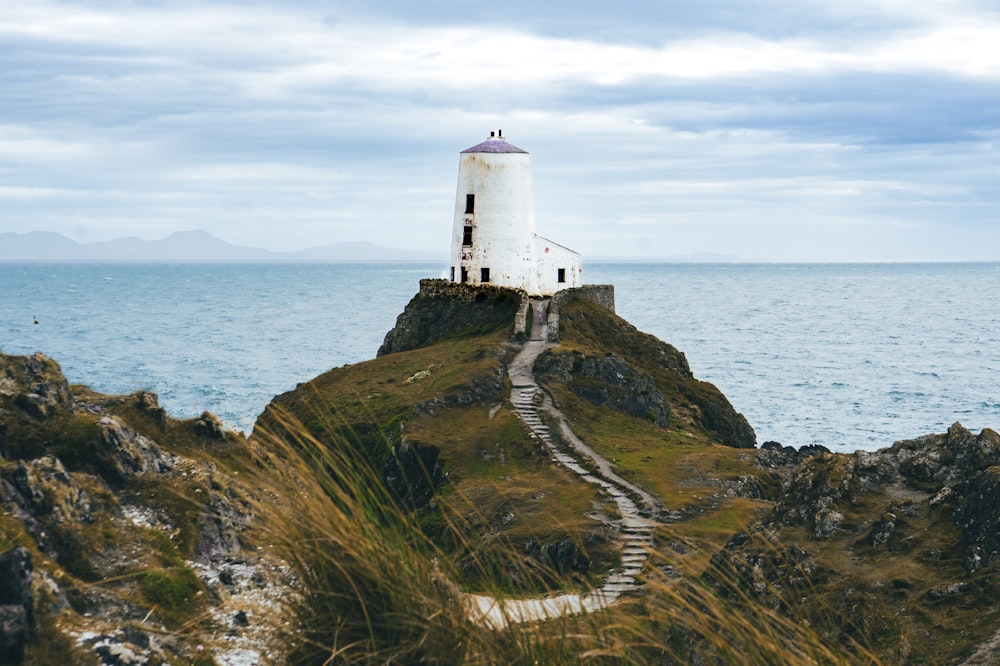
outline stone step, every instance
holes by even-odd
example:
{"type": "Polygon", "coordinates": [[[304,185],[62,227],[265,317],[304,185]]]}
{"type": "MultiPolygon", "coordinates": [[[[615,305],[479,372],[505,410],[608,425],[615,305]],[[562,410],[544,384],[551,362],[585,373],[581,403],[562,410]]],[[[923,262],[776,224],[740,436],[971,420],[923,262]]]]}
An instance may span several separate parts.
{"type": "Polygon", "coordinates": [[[614,584],[612,585],[608,585],[603,588],[602,589],[611,594],[619,596],[624,593],[635,592],[638,588],[637,586],[628,584],[614,584]]]}
{"type": "Polygon", "coordinates": [[[531,438],[545,446],[551,454],[551,459],[587,482],[600,487],[616,505],[622,519],[613,522],[620,528],[622,539],[621,568],[611,573],[600,588],[583,600],[584,605],[596,608],[613,603],[618,596],[637,590],[643,584],[636,579],[649,559],[648,549],[653,543],[654,523],[644,518],[628,484],[613,475],[605,477],[602,472],[585,467],[592,462],[584,451],[566,452],[558,449],[553,440],[553,433],[538,402],[539,398],[546,396],[538,385],[527,380],[530,375],[521,375],[519,382],[512,387],[509,399],[515,413],[527,427],[531,438]]]}

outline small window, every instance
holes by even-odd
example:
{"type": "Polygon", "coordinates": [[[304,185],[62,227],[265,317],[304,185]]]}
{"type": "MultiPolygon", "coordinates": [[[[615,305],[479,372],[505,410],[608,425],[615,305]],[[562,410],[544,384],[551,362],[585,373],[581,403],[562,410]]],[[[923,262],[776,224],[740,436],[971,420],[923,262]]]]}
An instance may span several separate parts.
{"type": "Polygon", "coordinates": [[[463,246],[472,246],[472,231],[473,229],[471,225],[465,225],[463,232],[463,246]]]}
{"type": "Polygon", "coordinates": [[[558,283],[566,283],[566,268],[558,268],[557,271],[557,279],[558,283]]]}
{"type": "Polygon", "coordinates": [[[468,271],[466,267],[462,265],[461,270],[461,283],[465,283],[468,282],[468,271]]]}
{"type": "Polygon", "coordinates": [[[473,194],[466,194],[466,201],[465,214],[474,214],[475,195],[473,194]]]}
{"type": "Polygon", "coordinates": [[[481,267],[481,283],[490,283],[490,268],[486,267],[481,267]]]}
{"type": "Polygon", "coordinates": [[[453,266],[451,268],[450,275],[450,279],[453,283],[455,280],[455,267],[453,266]]]}

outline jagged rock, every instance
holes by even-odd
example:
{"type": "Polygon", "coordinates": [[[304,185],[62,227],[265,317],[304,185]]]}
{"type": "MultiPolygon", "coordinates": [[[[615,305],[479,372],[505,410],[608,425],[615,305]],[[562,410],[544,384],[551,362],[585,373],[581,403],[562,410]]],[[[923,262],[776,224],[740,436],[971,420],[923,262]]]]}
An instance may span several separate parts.
{"type": "Polygon", "coordinates": [[[111,666],[130,666],[147,663],[146,658],[136,654],[133,650],[126,646],[118,643],[109,643],[95,646],[94,652],[100,656],[103,664],[111,666]]]}
{"type": "Polygon", "coordinates": [[[155,442],[133,430],[115,416],[104,416],[99,419],[98,423],[104,445],[101,449],[103,455],[102,476],[110,483],[120,483],[130,476],[141,476],[169,471],[173,466],[173,460],[165,454],[155,442]]]}
{"type": "Polygon", "coordinates": [[[1000,558],[1000,467],[992,466],[974,473],[966,482],[959,485],[956,492],[960,496],[955,503],[953,523],[963,531],[963,564],[968,571],[974,572],[1000,558]]]}
{"type": "Polygon", "coordinates": [[[944,434],[900,441],[883,450],[850,454],[815,452],[806,455],[775,443],[766,443],[760,455],[762,466],[784,478],[781,497],[767,517],[730,541],[714,558],[705,578],[715,587],[734,599],[744,595],[799,618],[825,623],[842,633],[873,643],[898,630],[896,616],[908,615],[907,622],[926,622],[925,610],[908,611],[911,589],[920,589],[913,579],[895,578],[888,587],[877,565],[866,571],[873,558],[902,558],[899,571],[912,571],[916,581],[934,582],[921,595],[921,604],[954,604],[969,608],[993,606],[992,576],[986,568],[1000,560],[1000,437],[988,429],[975,436],[957,422],[944,434]],[[929,570],[953,571],[959,561],[970,579],[942,584],[929,570]],[[818,571],[808,564],[813,558],[837,563],[843,572],[818,571]],[[781,545],[785,540],[816,543],[814,550],[781,545]],[[813,613],[812,596],[822,597],[821,611],[813,613]],[[954,533],[946,526],[949,521],[958,529],[954,533]]]}
{"type": "Polygon", "coordinates": [[[820,445],[807,445],[796,449],[790,446],[784,446],[778,442],[770,441],[761,444],[760,453],[756,459],[756,463],[763,468],[773,470],[795,466],[802,462],[805,458],[813,456],[820,456],[831,453],[829,449],[820,445]]]}
{"type": "Polygon", "coordinates": [[[561,309],[560,316],[561,339],[622,358],[634,369],[654,381],[660,394],[668,399],[671,419],[690,420],[712,433],[715,440],[727,446],[738,448],[755,448],[756,435],[746,419],[736,411],[725,397],[715,386],[695,379],[682,352],[651,335],[640,332],[632,325],[600,305],[578,298],[561,309]]]}
{"type": "Polygon", "coordinates": [[[43,571],[35,571],[35,584],[39,594],[39,605],[46,607],[49,612],[53,615],[57,615],[69,607],[69,601],[65,593],[53,578],[43,571]]]}
{"type": "Polygon", "coordinates": [[[146,390],[142,390],[135,393],[135,404],[138,409],[153,418],[160,429],[164,429],[167,422],[167,413],[165,409],[159,405],[157,394],[146,390]]]}
{"type": "Polygon", "coordinates": [[[227,440],[224,425],[220,418],[211,412],[205,411],[201,415],[196,421],[194,425],[194,430],[197,435],[210,439],[223,442],[227,440]]]}
{"type": "Polygon", "coordinates": [[[833,500],[829,495],[819,498],[816,504],[816,509],[813,517],[814,525],[814,533],[817,539],[825,539],[831,537],[839,528],[844,519],[844,515],[833,508],[833,500]]]}
{"type": "Polygon", "coordinates": [[[9,356],[0,354],[0,405],[5,398],[16,408],[33,419],[46,420],[56,415],[73,409],[74,401],[67,381],[63,375],[58,364],[39,352],[31,356],[9,356]]]}
{"type": "Polygon", "coordinates": [[[32,571],[33,567],[30,553],[25,547],[15,547],[0,555],[0,664],[19,664],[23,659],[25,645],[35,630],[34,604],[31,592],[32,571]]]}
{"type": "Polygon", "coordinates": [[[936,493],[929,504],[936,508],[952,507],[952,522],[963,533],[962,564],[971,573],[1000,559],[1000,435],[990,429],[984,429],[977,437],[959,423],[954,423],[945,435],[930,435],[916,439],[897,442],[882,454],[898,458],[900,473],[936,493]]]}
{"type": "MultiPolygon", "coordinates": [[[[661,427],[670,427],[672,407],[652,377],[637,370],[621,356],[610,354],[602,356],[587,355],[580,352],[563,353],[548,351],[539,356],[535,365],[536,376],[545,383],[563,383],[578,395],[599,406],[604,404],[633,416],[648,419],[661,427]]],[[[755,434],[743,416],[735,411],[726,398],[713,387],[693,379],[681,354],[663,343],[655,340],[655,348],[661,352],[662,360],[661,366],[676,375],[675,380],[691,388],[688,397],[694,401],[698,418],[703,426],[717,434],[721,443],[739,448],[753,448],[756,441],[755,434]],[[678,354],[683,363],[676,361],[678,354]]]]}
{"type": "MultiPolygon", "coordinates": [[[[212,640],[206,633],[192,639],[150,635],[140,629],[149,622],[166,623],[173,621],[154,595],[172,593],[143,588],[144,575],[168,567],[170,579],[197,586],[194,567],[241,551],[240,534],[251,527],[251,508],[240,480],[204,458],[188,459],[166,452],[172,444],[190,447],[190,434],[238,442],[215,417],[205,414],[199,422],[174,424],[158,404],[155,394],[143,391],[127,396],[104,396],[84,386],[69,387],[57,364],[41,355],[26,357],[0,355],[0,501],[7,520],[2,529],[10,540],[34,539],[38,547],[33,582],[29,562],[26,575],[14,575],[6,566],[12,553],[0,556],[0,663],[17,663],[35,656],[75,663],[81,651],[90,652],[90,661],[107,664],[189,663],[197,641],[212,640]],[[161,430],[163,441],[155,441],[135,428],[149,428],[150,422],[161,430]],[[37,625],[38,638],[30,636],[36,608],[45,612],[46,621],[37,625]],[[26,580],[18,600],[10,600],[9,587],[26,580]],[[127,497],[127,512],[118,502],[127,497]],[[129,420],[140,415],[134,427],[129,420]]],[[[243,592],[234,586],[221,596],[193,596],[192,613],[201,613],[205,602],[232,616],[243,605],[232,601],[243,592]]],[[[247,570],[290,593],[288,572],[254,565],[247,570]]],[[[279,620],[261,617],[247,633],[276,632],[279,620]]],[[[268,552],[267,561],[279,562],[280,558],[268,552]]]]}
{"type": "Polygon", "coordinates": [[[23,511],[35,517],[44,516],[53,523],[85,524],[91,522],[92,504],[89,494],[81,487],[74,482],[59,459],[50,454],[31,461],[18,463],[4,476],[16,493],[10,500],[17,504],[23,511]]]}

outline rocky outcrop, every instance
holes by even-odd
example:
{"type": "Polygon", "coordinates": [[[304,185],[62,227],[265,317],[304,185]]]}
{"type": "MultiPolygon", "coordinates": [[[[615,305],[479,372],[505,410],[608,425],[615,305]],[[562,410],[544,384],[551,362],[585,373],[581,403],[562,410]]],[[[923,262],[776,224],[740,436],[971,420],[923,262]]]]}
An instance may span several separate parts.
{"type": "Polygon", "coordinates": [[[224,425],[220,418],[211,412],[205,411],[201,415],[194,423],[194,429],[196,434],[202,437],[220,442],[225,442],[227,438],[224,425]]]}
{"type": "Polygon", "coordinates": [[[1000,558],[1000,435],[987,428],[976,436],[957,422],[945,433],[901,441],[875,452],[832,453],[817,446],[798,451],[772,443],[766,444],[756,462],[784,479],[771,513],[761,521],[731,538],[704,577],[731,599],[751,599],[830,632],[837,631],[838,639],[881,651],[896,650],[904,656],[914,635],[932,636],[925,628],[929,618],[943,626],[952,620],[947,608],[958,605],[968,609],[991,606],[1000,558]]]}
{"type": "Polygon", "coordinates": [[[571,375],[574,392],[588,394],[587,400],[600,402],[607,396],[607,402],[628,413],[643,416],[660,424],[683,425],[690,424],[708,431],[716,442],[735,448],[752,448],[756,446],[756,435],[747,421],[714,385],[694,379],[684,353],[651,335],[641,332],[606,308],[585,298],[575,298],[560,305],[560,346],[552,349],[546,356],[571,355],[571,360],[560,361],[549,358],[540,359],[539,377],[543,382],[564,381],[571,375]],[[636,381],[635,387],[628,389],[629,397],[622,395],[626,384],[636,381]]]}
{"type": "MultiPolygon", "coordinates": [[[[197,638],[163,638],[161,625],[179,622],[186,612],[201,613],[208,608],[224,608],[242,596],[232,592],[208,598],[203,589],[223,567],[232,567],[236,558],[249,562],[244,540],[252,521],[246,498],[255,489],[243,487],[208,458],[208,450],[232,457],[245,442],[209,412],[187,422],[169,418],[152,393],[141,392],[128,396],[103,396],[84,386],[69,386],[56,363],[40,354],[24,357],[0,355],[0,505],[4,514],[0,542],[27,543],[0,556],[0,664],[19,664],[40,654],[59,655],[65,663],[88,663],[98,656],[102,663],[167,663],[191,661],[197,638]],[[156,623],[154,631],[147,630],[145,622],[156,623]]],[[[256,588],[285,589],[274,596],[287,596],[288,573],[277,574],[266,559],[256,588]]],[[[244,631],[267,634],[266,622],[244,631]]],[[[272,633],[281,625],[276,616],[272,633]]]]}
{"type": "Polygon", "coordinates": [[[743,414],[737,412],[725,396],[714,385],[694,380],[680,388],[697,409],[699,415],[697,419],[705,428],[714,433],[722,445],[738,448],[754,448],[756,444],[756,434],[743,414]]]}
{"type": "MultiPolygon", "coordinates": [[[[856,529],[857,519],[845,526],[846,514],[872,494],[895,494],[917,500],[926,509],[950,512],[954,526],[963,533],[962,563],[970,573],[1000,558],[1000,435],[986,428],[977,437],[956,422],[945,434],[896,442],[892,447],[874,452],[859,451],[852,454],[815,453],[803,459],[788,475],[780,501],[776,504],[772,519],[785,525],[808,525],[816,539],[828,539],[844,529],[856,529]]],[[[868,517],[866,538],[875,546],[889,544],[898,516],[892,511],[868,517]]]]}
{"type": "Polygon", "coordinates": [[[19,664],[23,659],[26,642],[32,637],[35,628],[34,601],[31,589],[32,573],[33,567],[30,553],[25,547],[16,547],[0,554],[0,664],[19,664]]]}
{"type": "Polygon", "coordinates": [[[112,484],[121,484],[130,477],[150,475],[169,471],[175,463],[169,456],[165,455],[155,442],[129,427],[118,418],[113,416],[101,416],[97,422],[101,438],[101,445],[96,447],[99,455],[99,469],[104,480],[112,484]]]}
{"type": "Polygon", "coordinates": [[[652,379],[637,371],[622,358],[614,355],[608,355],[603,357],[587,356],[579,352],[560,354],[549,352],[541,355],[536,362],[535,370],[541,380],[546,383],[557,382],[564,384],[577,394],[597,406],[605,405],[636,417],[648,419],[663,428],[668,427],[670,419],[670,407],[652,379]]]}
{"type": "Polygon", "coordinates": [[[57,363],[40,353],[29,356],[7,356],[0,353],[0,399],[4,399],[30,417],[41,420],[48,419],[59,413],[72,409],[74,402],[69,386],[57,363]]]}
{"type": "Polygon", "coordinates": [[[506,330],[512,338],[515,334],[514,327],[515,316],[528,296],[524,292],[506,288],[485,286],[473,286],[437,279],[425,279],[420,281],[420,289],[398,317],[394,328],[387,333],[376,356],[418,348],[444,338],[477,335],[493,330],[506,330]]]}

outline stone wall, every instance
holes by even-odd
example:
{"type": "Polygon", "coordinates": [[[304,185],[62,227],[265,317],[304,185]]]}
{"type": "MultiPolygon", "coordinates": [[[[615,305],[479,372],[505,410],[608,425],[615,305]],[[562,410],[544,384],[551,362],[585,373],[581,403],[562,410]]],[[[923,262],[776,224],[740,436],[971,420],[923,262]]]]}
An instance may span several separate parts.
{"type": "Polygon", "coordinates": [[[560,310],[563,305],[578,300],[588,300],[607,308],[611,313],[615,313],[615,302],[614,285],[586,285],[579,287],[562,290],[558,292],[552,297],[549,309],[548,328],[548,342],[559,342],[559,322],[560,310]]]}

